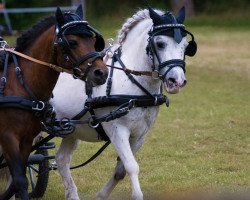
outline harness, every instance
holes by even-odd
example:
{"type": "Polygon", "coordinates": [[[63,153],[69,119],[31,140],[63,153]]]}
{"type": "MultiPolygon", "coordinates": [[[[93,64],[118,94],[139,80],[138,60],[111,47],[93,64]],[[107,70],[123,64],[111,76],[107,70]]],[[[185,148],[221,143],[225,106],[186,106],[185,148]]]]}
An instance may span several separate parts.
{"type": "Polygon", "coordinates": [[[22,71],[18,64],[18,62],[15,54],[9,54],[9,52],[6,52],[6,55],[4,63],[3,74],[0,81],[0,107],[3,108],[11,107],[16,108],[33,111],[42,111],[48,106],[48,102],[39,101],[24,80],[22,71]],[[24,87],[28,94],[30,98],[23,97],[19,96],[4,96],[4,92],[7,80],[7,74],[9,66],[8,64],[10,56],[12,57],[14,63],[14,67],[16,75],[20,84],[24,87]]]}
{"type": "MultiPolygon", "coordinates": [[[[146,48],[147,55],[151,58],[152,62],[152,71],[136,71],[128,69],[125,65],[121,59],[121,46],[115,50],[112,54],[112,58],[111,65],[107,65],[111,68],[107,81],[106,96],[92,97],[92,86],[86,81],[86,94],[89,96],[85,103],[84,109],[71,119],[62,119],[61,124],[65,123],[66,125],[87,124],[96,130],[101,140],[110,141],[106,134],[103,128],[101,123],[110,121],[119,118],[128,114],[131,109],[137,107],[142,107],[142,108],[154,106],[159,106],[165,103],[169,107],[169,99],[164,95],[162,93],[158,94],[152,94],[144,87],[137,81],[133,75],[142,76],[140,75],[150,76],[155,79],[160,79],[163,81],[171,69],[175,67],[181,67],[185,74],[185,61],[180,59],[174,59],[163,62],[161,62],[160,58],[155,48],[154,41],[154,37],[165,32],[171,31],[175,31],[175,29],[179,29],[179,34],[181,30],[183,35],[189,34],[192,38],[187,47],[184,55],[192,56],[196,53],[197,47],[193,34],[185,30],[185,25],[176,23],[174,16],[173,18],[174,22],[171,24],[167,24],[155,26],[153,25],[151,29],[148,34],[149,34],[148,44],[146,48]],[[146,95],[111,95],[112,82],[114,69],[122,70],[128,77],[130,81],[143,91],[146,95]],[[96,117],[94,110],[100,108],[109,107],[112,106],[116,106],[117,108],[107,114],[100,117],[96,117]],[[84,121],[79,121],[88,111],[92,117],[84,121]],[[169,67],[162,76],[159,72],[165,67],[169,67]],[[115,62],[118,62],[122,68],[114,66],[115,62]],[[158,64],[156,63],[155,58],[158,60],[158,64]]],[[[109,47],[106,51],[106,55],[110,52],[109,47]]],[[[170,12],[169,15],[173,15],[170,12]]]]}
{"type": "Polygon", "coordinates": [[[73,124],[79,124],[78,120],[83,117],[88,111],[92,117],[88,119],[88,124],[97,131],[100,138],[105,141],[110,141],[106,134],[103,128],[101,123],[110,121],[121,117],[127,115],[132,108],[140,107],[143,108],[154,106],[158,106],[164,104],[169,107],[169,99],[164,95],[162,93],[158,94],[152,94],[135,79],[133,75],[125,70],[127,69],[121,59],[121,47],[119,47],[114,53],[112,57],[112,62],[110,66],[111,67],[107,83],[106,96],[92,97],[92,86],[86,83],[86,94],[88,95],[88,99],[86,100],[84,109],[71,120],[68,121],[73,124]],[[123,70],[126,75],[128,76],[129,80],[143,91],[146,95],[112,95],[110,94],[112,86],[113,72],[114,69],[118,69],[123,70]],[[100,108],[109,107],[111,106],[115,106],[119,107],[109,113],[105,115],[100,117],[96,117],[94,110],[100,108]],[[114,66],[114,62],[119,62],[122,68],[118,68],[114,66]]]}

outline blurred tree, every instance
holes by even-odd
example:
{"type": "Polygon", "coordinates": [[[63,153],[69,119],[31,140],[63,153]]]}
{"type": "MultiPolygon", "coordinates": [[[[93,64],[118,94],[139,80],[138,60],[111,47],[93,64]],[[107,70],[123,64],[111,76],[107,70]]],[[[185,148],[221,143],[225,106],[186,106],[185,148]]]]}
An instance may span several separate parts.
{"type": "Polygon", "coordinates": [[[83,13],[84,15],[83,17],[85,20],[86,16],[86,7],[85,0],[71,0],[71,5],[74,6],[82,5],[83,13]]]}
{"type": "Polygon", "coordinates": [[[71,0],[71,5],[77,6],[81,4],[85,4],[84,3],[85,0],[71,0]]]}
{"type": "Polygon", "coordinates": [[[170,0],[171,7],[174,13],[177,13],[180,8],[184,6],[185,6],[186,14],[186,16],[193,16],[195,15],[195,11],[194,4],[193,0],[170,0]]]}

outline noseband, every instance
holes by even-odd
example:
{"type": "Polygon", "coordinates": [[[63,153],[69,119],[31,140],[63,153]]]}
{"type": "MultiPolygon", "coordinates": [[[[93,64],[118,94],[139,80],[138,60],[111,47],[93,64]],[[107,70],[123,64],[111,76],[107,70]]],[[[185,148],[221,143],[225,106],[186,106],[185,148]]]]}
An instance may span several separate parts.
{"type": "Polygon", "coordinates": [[[63,51],[64,58],[66,62],[70,62],[71,63],[71,67],[73,71],[73,77],[77,79],[80,79],[86,81],[88,73],[93,63],[94,62],[98,59],[102,59],[102,55],[99,52],[95,51],[89,53],[78,59],[75,58],[71,52],[69,43],[66,37],[65,36],[65,31],[71,28],[79,25],[83,25],[87,27],[89,31],[94,32],[92,33],[96,34],[96,31],[89,25],[87,21],[72,21],[65,24],[61,27],[56,27],[57,40],[54,44],[59,46],[62,47],[63,51]],[[80,65],[87,61],[87,60],[91,59],[91,61],[87,63],[87,68],[83,71],[80,67],[80,65]]]}

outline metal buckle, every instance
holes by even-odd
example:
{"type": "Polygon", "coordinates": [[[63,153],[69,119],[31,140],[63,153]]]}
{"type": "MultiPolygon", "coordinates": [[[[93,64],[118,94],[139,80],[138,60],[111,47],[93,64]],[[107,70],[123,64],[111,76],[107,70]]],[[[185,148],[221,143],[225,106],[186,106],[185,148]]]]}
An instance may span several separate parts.
{"type": "Polygon", "coordinates": [[[59,126],[64,130],[68,130],[70,126],[72,126],[70,122],[70,119],[65,117],[66,118],[62,118],[59,123],[59,126]]]}
{"type": "Polygon", "coordinates": [[[0,47],[4,49],[7,47],[8,47],[8,45],[6,41],[4,40],[2,41],[0,41],[0,47]]]}
{"type": "Polygon", "coordinates": [[[160,75],[158,71],[157,70],[153,70],[155,71],[152,71],[152,78],[155,79],[159,79],[160,77],[160,75]]]}
{"type": "Polygon", "coordinates": [[[22,72],[21,71],[20,67],[18,65],[16,68],[15,66],[15,71],[18,73],[22,72]]]}
{"type": "Polygon", "coordinates": [[[41,111],[45,108],[45,103],[41,101],[32,101],[35,105],[36,103],[36,105],[32,107],[32,110],[41,111]]]}
{"type": "Polygon", "coordinates": [[[114,42],[113,38],[109,38],[108,40],[109,46],[106,51],[105,54],[110,58],[114,57],[113,56],[113,54],[112,50],[111,50],[114,44],[114,42]]]}
{"type": "Polygon", "coordinates": [[[114,39],[112,38],[110,38],[106,41],[108,41],[110,47],[112,47],[114,44],[114,39]]]}
{"type": "Polygon", "coordinates": [[[93,117],[90,117],[88,123],[88,124],[90,128],[94,128],[94,129],[98,127],[99,125],[99,123],[98,123],[94,125],[91,123],[95,121],[94,120],[93,117]],[[92,120],[91,121],[91,119],[92,119],[92,120]]]}
{"type": "Polygon", "coordinates": [[[2,82],[6,83],[7,81],[6,77],[2,77],[1,79],[1,83],[2,82]]]}
{"type": "Polygon", "coordinates": [[[155,95],[154,105],[156,106],[158,101],[158,97],[156,96],[155,95]]]}
{"type": "MultiPolygon", "coordinates": [[[[84,74],[80,68],[76,67],[74,68],[73,69],[73,77],[76,79],[81,79],[84,75],[84,74]],[[79,74],[81,75],[76,75],[79,74]]],[[[89,66],[89,63],[88,64],[89,66]]]]}
{"type": "MultiPolygon", "coordinates": [[[[131,104],[131,108],[134,108],[135,106],[135,100],[134,99],[130,99],[129,104],[130,106],[131,104]]],[[[130,111],[130,110],[131,109],[127,110],[130,111]]]]}

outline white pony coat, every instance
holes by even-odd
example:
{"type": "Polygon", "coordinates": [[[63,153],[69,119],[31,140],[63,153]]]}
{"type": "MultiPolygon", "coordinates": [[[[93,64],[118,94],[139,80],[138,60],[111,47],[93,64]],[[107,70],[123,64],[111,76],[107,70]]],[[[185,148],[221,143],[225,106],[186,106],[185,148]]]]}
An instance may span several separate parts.
{"type": "MultiPolygon", "coordinates": [[[[130,177],[132,188],[132,198],[140,200],[144,198],[140,187],[138,178],[139,168],[134,156],[143,143],[148,131],[155,121],[159,110],[158,106],[144,108],[133,108],[127,115],[109,122],[102,123],[104,129],[110,139],[122,162],[118,161],[117,166],[110,180],[107,184],[96,196],[97,199],[106,199],[120,179],[124,177],[126,171],[130,177]]],[[[152,21],[149,16],[147,9],[137,12],[145,16],[132,26],[128,27],[129,31],[125,35],[122,45],[122,54],[121,59],[127,68],[142,71],[151,71],[152,62],[146,53],[146,47],[148,43],[148,33],[152,25],[152,21]]],[[[79,80],[73,80],[72,76],[64,73],[61,74],[53,92],[54,96],[51,102],[55,109],[58,119],[65,117],[72,118],[80,112],[84,108],[84,104],[87,97],[85,93],[85,83],[79,80]]],[[[56,159],[59,171],[62,176],[65,188],[65,195],[67,199],[79,199],[76,187],[72,178],[69,170],[71,155],[76,147],[77,139],[92,142],[96,142],[100,141],[96,131],[86,125],[77,125],[75,132],[64,139],[56,156],[56,159]]],[[[146,95],[136,85],[132,83],[123,71],[119,70],[114,70],[111,94],[142,95],[146,95]]],[[[188,45],[185,37],[179,45],[171,38],[167,36],[157,36],[161,39],[168,43],[168,45],[164,53],[159,53],[163,61],[173,59],[183,59],[185,48],[188,45]],[[172,52],[167,54],[165,52],[172,52]]],[[[161,80],[156,80],[151,77],[143,76],[139,76],[134,78],[152,94],[160,94],[161,80]]],[[[179,67],[174,67],[169,74],[174,74],[181,82],[185,82],[185,76],[183,70],[179,67]]],[[[106,95],[106,84],[93,88],[93,97],[106,95]]],[[[95,110],[97,117],[108,113],[114,109],[114,107],[107,107],[95,110]]],[[[86,114],[81,120],[87,119],[90,115],[86,114]]],[[[116,61],[115,66],[121,67],[116,61]]],[[[117,46],[113,46],[113,50],[117,48],[117,46]]],[[[108,59],[108,65],[112,61],[108,59]]]]}

